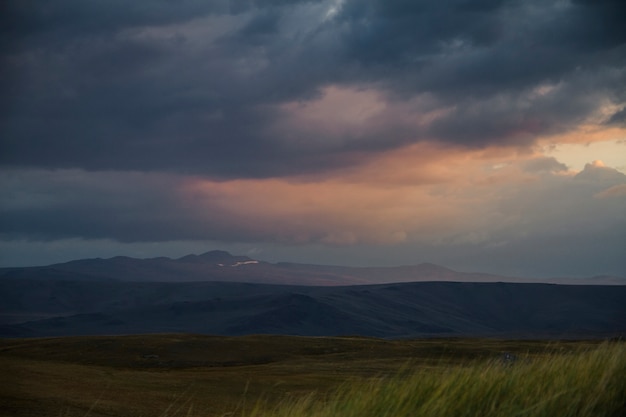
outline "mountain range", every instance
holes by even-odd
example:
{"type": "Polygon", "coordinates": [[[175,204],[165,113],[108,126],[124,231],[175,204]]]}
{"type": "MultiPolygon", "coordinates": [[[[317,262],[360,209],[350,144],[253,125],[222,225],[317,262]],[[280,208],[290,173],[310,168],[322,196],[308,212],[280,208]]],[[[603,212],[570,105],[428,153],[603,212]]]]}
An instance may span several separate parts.
{"type": "Polygon", "coordinates": [[[82,260],[42,267],[0,269],[0,337],[30,337],[105,334],[164,333],[175,332],[232,335],[267,333],[315,336],[356,335],[393,338],[448,336],[548,338],[619,337],[626,335],[626,288],[618,277],[598,277],[577,281],[573,278],[556,280],[557,284],[483,274],[458,272],[432,264],[386,268],[358,268],[281,263],[273,264],[214,250],[202,255],[189,255],[179,259],[157,258],[143,260],[124,257],[82,260]]]}
{"type": "Polygon", "coordinates": [[[392,267],[354,267],[285,263],[270,263],[257,260],[244,256],[236,256],[224,251],[215,250],[199,255],[189,255],[176,259],[164,257],[142,259],[120,256],[107,259],[85,259],[38,267],[0,268],[0,279],[13,278],[26,278],[40,280],[80,280],[95,281],[108,280],[142,282],[180,282],[203,281],[238,282],[316,286],[337,286],[428,281],[548,283],[578,285],[626,285],[626,277],[598,276],[586,278],[559,278],[537,279],[504,276],[482,273],[458,272],[432,263],[392,267]]]}

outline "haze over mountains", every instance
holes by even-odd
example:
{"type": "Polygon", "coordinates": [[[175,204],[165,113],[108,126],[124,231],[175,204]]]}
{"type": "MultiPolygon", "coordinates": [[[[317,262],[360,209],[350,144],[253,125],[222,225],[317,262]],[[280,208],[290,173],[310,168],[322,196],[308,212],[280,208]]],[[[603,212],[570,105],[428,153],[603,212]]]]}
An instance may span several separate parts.
{"type": "Polygon", "coordinates": [[[426,263],[415,265],[392,267],[354,267],[284,263],[271,263],[255,260],[246,256],[236,256],[224,251],[215,250],[199,255],[189,255],[176,259],[161,257],[149,259],[139,259],[121,256],[108,259],[86,259],[39,267],[0,268],[0,278],[60,279],[69,280],[105,280],[174,282],[207,281],[244,282],[251,283],[328,286],[427,281],[553,283],[579,285],[626,285],[626,277],[598,276],[586,278],[566,278],[536,279],[503,276],[483,273],[473,273],[459,272],[437,265],[426,263]]]}
{"type": "Polygon", "coordinates": [[[45,267],[0,269],[0,337],[18,337],[179,332],[233,335],[261,333],[306,335],[358,335],[384,337],[481,336],[560,338],[623,336],[626,332],[626,287],[623,279],[616,277],[597,277],[584,280],[557,279],[553,282],[579,285],[557,285],[485,274],[458,272],[432,264],[386,268],[359,268],[281,263],[272,264],[220,251],[213,251],[200,255],[189,255],[179,259],[159,258],[141,260],[124,257],[79,260],[45,267]]]}

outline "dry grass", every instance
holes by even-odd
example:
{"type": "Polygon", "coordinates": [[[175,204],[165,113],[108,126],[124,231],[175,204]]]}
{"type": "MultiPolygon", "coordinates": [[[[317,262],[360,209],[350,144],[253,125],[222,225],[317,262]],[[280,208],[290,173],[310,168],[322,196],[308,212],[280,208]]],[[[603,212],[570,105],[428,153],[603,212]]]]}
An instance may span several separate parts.
{"type": "Polygon", "coordinates": [[[277,406],[286,407],[301,403],[318,407],[338,389],[355,389],[348,397],[353,398],[364,387],[384,391],[383,382],[403,368],[412,373],[436,379],[450,372],[461,372],[467,363],[484,363],[499,358],[504,351],[536,361],[548,355],[571,358],[598,345],[598,341],[559,342],[464,339],[445,339],[393,341],[365,338],[317,338],[277,336],[218,337],[190,335],[153,335],[147,336],[87,337],[43,339],[0,340],[0,368],[4,377],[0,380],[0,416],[169,416],[246,416],[261,415],[261,410],[279,413],[277,406]]]}
{"type": "Polygon", "coordinates": [[[344,386],[334,395],[317,396],[311,395],[284,402],[277,406],[262,403],[242,416],[254,417],[427,417],[465,416],[470,417],[509,417],[516,416],[539,417],[618,417],[626,414],[626,347],[622,344],[605,344],[591,351],[573,354],[553,354],[539,358],[522,358],[514,363],[504,363],[496,361],[480,361],[472,364],[452,366],[440,373],[426,372],[422,370],[380,380],[376,379],[344,386]]]}

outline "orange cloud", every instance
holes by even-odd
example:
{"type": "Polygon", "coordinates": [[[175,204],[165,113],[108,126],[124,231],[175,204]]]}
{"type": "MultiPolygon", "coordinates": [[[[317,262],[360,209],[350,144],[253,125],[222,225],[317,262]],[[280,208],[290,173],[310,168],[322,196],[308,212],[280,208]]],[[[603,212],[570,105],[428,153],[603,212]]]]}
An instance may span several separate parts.
{"type": "Polygon", "coordinates": [[[386,93],[375,88],[356,88],[337,85],[331,85],[321,89],[319,95],[311,99],[288,102],[275,106],[281,116],[269,130],[270,134],[284,146],[300,149],[340,149],[352,143],[376,143],[385,147],[385,142],[414,139],[426,126],[449,113],[451,108],[439,106],[429,94],[420,94],[404,101],[390,100],[386,93]]]}
{"type": "Polygon", "coordinates": [[[468,152],[461,149],[423,143],[385,153],[381,156],[328,178],[250,179],[216,182],[200,178],[187,179],[181,192],[182,198],[198,218],[206,217],[207,221],[220,222],[229,228],[260,238],[286,242],[306,243],[315,242],[334,245],[349,245],[362,243],[393,244],[411,241],[435,242],[463,235],[475,240],[477,230],[510,222],[493,204],[511,189],[515,190],[529,183],[541,181],[541,174],[527,172],[524,162],[533,159],[534,155],[520,157],[514,150],[479,150],[468,152]]]}
{"type": "Polygon", "coordinates": [[[587,144],[595,142],[614,141],[626,138],[626,128],[618,127],[610,127],[600,124],[582,124],[567,132],[555,135],[539,138],[538,143],[539,146],[548,147],[560,144],[587,144]]]}
{"type": "Polygon", "coordinates": [[[610,198],[617,197],[626,196],[626,184],[621,184],[609,188],[605,190],[594,195],[594,197],[603,199],[606,198],[610,198]]]}

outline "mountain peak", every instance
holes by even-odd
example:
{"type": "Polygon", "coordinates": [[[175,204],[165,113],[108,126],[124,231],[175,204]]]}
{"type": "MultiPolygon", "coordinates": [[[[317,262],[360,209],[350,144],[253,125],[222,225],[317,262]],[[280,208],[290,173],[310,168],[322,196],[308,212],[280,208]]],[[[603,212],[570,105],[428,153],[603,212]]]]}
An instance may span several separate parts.
{"type": "Polygon", "coordinates": [[[204,260],[220,260],[236,258],[232,254],[226,251],[220,250],[212,250],[199,255],[197,256],[200,258],[204,260]]]}
{"type": "Polygon", "coordinates": [[[235,262],[251,261],[251,258],[244,256],[235,256],[226,251],[218,250],[214,250],[198,255],[190,254],[176,260],[182,262],[204,263],[227,264],[232,264],[235,262]]]}

